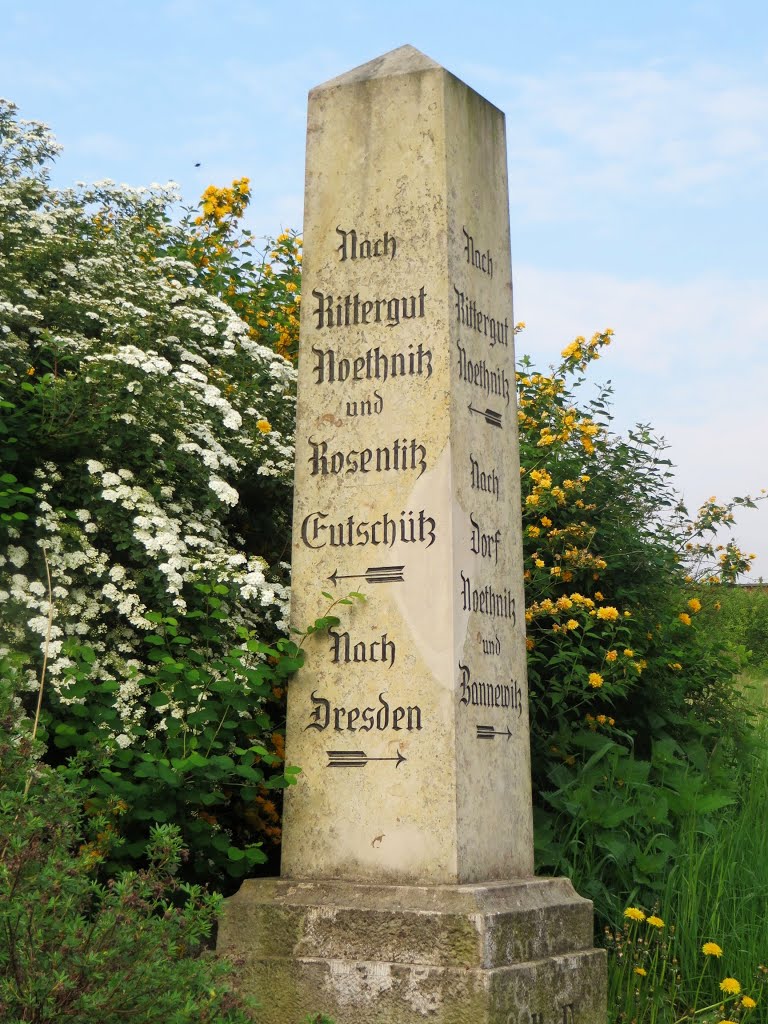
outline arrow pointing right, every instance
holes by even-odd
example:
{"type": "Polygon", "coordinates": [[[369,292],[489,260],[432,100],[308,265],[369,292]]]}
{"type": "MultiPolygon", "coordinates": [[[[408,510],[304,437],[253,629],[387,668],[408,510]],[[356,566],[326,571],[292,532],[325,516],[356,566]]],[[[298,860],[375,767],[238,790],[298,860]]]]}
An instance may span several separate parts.
{"type": "Polygon", "coordinates": [[[498,731],[492,726],[477,725],[477,737],[475,738],[493,740],[497,736],[506,736],[508,740],[512,737],[512,733],[508,726],[506,731],[498,731]]]}
{"type": "Polygon", "coordinates": [[[375,761],[392,761],[396,762],[395,767],[397,768],[408,759],[398,750],[396,757],[368,757],[364,751],[344,750],[330,750],[326,752],[329,758],[329,764],[325,767],[364,767],[368,762],[375,761]]]}

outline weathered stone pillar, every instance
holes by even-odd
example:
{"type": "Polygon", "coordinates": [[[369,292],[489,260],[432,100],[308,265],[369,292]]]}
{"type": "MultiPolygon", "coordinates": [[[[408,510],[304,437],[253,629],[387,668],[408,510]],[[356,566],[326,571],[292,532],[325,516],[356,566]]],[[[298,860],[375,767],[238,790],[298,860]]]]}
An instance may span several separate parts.
{"type": "Polygon", "coordinates": [[[308,642],[306,666],[289,687],[287,751],[290,762],[303,767],[299,783],[286,794],[282,878],[247,882],[227,906],[218,947],[245,959],[242,983],[264,1001],[264,1024],[298,1024],[309,1011],[324,1010],[340,1024],[460,1023],[596,1024],[605,1014],[604,957],[592,948],[592,908],[563,880],[534,879],[510,251],[504,114],[413,47],[402,47],[311,91],[309,109],[293,551],[293,621],[303,628],[328,607],[323,593],[364,592],[367,601],[343,608],[339,627],[308,642]]]}

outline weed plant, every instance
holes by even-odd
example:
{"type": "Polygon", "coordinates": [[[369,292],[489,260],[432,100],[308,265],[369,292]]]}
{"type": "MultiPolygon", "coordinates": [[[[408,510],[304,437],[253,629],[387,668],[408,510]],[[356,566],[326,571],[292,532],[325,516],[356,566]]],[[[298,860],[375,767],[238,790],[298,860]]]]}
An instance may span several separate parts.
{"type": "Polygon", "coordinates": [[[124,873],[103,886],[95,878],[105,845],[118,839],[119,804],[96,820],[88,821],[83,809],[86,790],[74,771],[60,772],[40,763],[39,747],[6,682],[0,680],[0,766],[4,785],[0,794],[0,1020],[13,1024],[117,1024],[124,1021],[140,1021],[144,1024],[246,1024],[254,1019],[227,982],[231,967],[205,952],[222,898],[178,880],[178,870],[184,851],[178,828],[168,823],[152,829],[147,868],[124,873]]]}
{"type": "Polygon", "coordinates": [[[745,984],[733,973],[733,960],[717,942],[709,940],[697,945],[685,931],[655,914],[647,914],[641,907],[631,906],[624,909],[624,926],[615,930],[606,927],[606,940],[609,956],[608,1021],[637,1024],[694,1024],[734,1024],[761,1019],[761,993],[764,982],[764,967],[752,973],[745,984]],[[686,939],[696,959],[683,963],[679,956],[686,939]]]}

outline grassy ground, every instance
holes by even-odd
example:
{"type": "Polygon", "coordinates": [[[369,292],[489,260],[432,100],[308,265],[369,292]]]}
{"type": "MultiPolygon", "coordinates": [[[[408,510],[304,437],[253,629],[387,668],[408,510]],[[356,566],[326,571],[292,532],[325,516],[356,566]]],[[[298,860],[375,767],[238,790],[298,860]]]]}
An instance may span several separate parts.
{"type": "Polygon", "coordinates": [[[759,715],[755,741],[742,766],[741,800],[735,807],[725,808],[715,826],[705,831],[699,818],[691,817],[683,832],[683,849],[669,873],[660,906],[653,909],[665,927],[629,920],[619,946],[610,956],[611,991],[610,1018],[648,1024],[671,1024],[695,1011],[698,1021],[729,1021],[768,1024],[768,988],[760,995],[768,976],[768,715],[768,668],[752,669],[740,679],[743,686],[748,687],[759,715]],[[742,992],[730,998],[719,988],[725,978],[737,980],[742,992]],[[703,944],[712,942],[723,954],[704,955],[703,944]],[[758,1003],[752,1009],[750,998],[758,1003]]]}

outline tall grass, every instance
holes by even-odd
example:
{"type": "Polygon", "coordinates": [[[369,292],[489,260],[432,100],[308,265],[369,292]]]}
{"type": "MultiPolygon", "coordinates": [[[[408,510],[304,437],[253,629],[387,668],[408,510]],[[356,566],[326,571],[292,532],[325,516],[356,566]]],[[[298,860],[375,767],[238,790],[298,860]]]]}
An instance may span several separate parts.
{"type": "Polygon", "coordinates": [[[644,908],[663,919],[664,928],[648,928],[647,923],[629,920],[609,949],[611,1003],[609,1018],[647,1024],[671,1024],[695,1013],[699,1021],[749,1020],[751,1024],[768,1024],[768,988],[761,998],[762,986],[768,978],[768,720],[765,715],[768,680],[753,676],[747,681],[759,715],[753,743],[742,760],[739,803],[724,809],[715,823],[694,813],[682,824],[679,852],[667,877],[658,907],[644,908]],[[742,992],[728,1000],[718,987],[725,977],[739,980],[742,992]],[[703,944],[714,943],[722,950],[722,956],[704,956],[703,944]],[[752,1010],[741,1003],[744,993],[758,1002],[752,1010]]]}
{"type": "Polygon", "coordinates": [[[675,923],[677,954],[683,980],[698,977],[702,962],[701,945],[710,940],[723,948],[722,967],[748,991],[761,979],[760,965],[768,964],[768,729],[762,728],[763,745],[752,753],[749,764],[744,767],[741,800],[735,808],[726,810],[713,834],[701,830],[695,817],[689,820],[682,831],[681,855],[668,876],[663,902],[668,917],[675,923]]]}
{"type": "Polygon", "coordinates": [[[768,584],[765,589],[749,588],[736,585],[719,589],[718,594],[720,609],[712,624],[722,639],[741,649],[752,669],[763,670],[763,676],[768,675],[768,584]]]}

